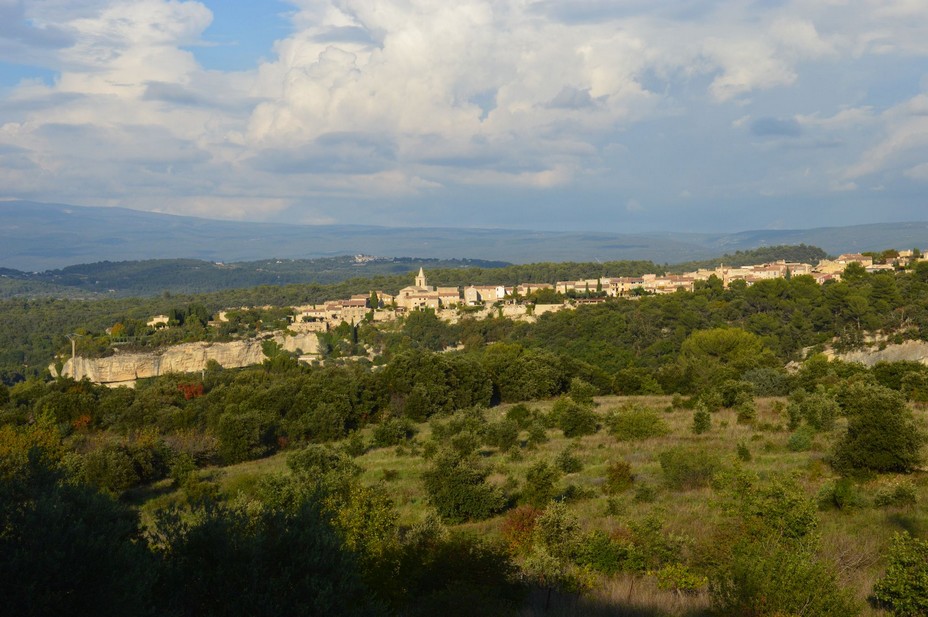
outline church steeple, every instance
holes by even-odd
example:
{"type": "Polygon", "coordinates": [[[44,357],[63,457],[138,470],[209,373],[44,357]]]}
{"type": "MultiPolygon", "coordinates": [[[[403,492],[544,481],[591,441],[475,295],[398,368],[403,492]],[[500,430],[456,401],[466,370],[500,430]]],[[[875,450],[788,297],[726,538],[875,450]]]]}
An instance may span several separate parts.
{"type": "Polygon", "coordinates": [[[415,286],[419,288],[426,288],[427,286],[426,275],[425,277],[424,271],[421,266],[419,272],[415,279],[415,286]]]}

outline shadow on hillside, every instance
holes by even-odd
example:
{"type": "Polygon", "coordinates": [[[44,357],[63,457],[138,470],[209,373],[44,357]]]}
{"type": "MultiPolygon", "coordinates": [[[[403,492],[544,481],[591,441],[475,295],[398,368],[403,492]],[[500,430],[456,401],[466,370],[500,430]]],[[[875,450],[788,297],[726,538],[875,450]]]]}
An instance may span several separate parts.
{"type": "Polygon", "coordinates": [[[586,597],[569,594],[552,593],[549,600],[546,590],[535,589],[531,592],[525,606],[520,615],[524,617],[706,617],[712,614],[705,608],[663,607],[647,606],[636,603],[625,603],[600,597],[586,597]]]}

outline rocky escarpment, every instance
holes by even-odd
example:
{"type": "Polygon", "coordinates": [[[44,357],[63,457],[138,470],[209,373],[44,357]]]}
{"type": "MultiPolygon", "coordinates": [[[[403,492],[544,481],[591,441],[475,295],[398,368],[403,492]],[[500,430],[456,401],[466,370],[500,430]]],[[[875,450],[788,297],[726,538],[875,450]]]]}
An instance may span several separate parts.
{"type": "MultiPolygon", "coordinates": [[[[111,385],[133,385],[136,379],[155,377],[169,373],[191,373],[203,371],[210,360],[214,360],[225,368],[238,368],[261,363],[265,358],[262,347],[263,340],[254,339],[222,343],[199,342],[182,344],[147,353],[120,353],[104,358],[91,358],[77,357],[67,360],[61,374],[78,380],[86,378],[93,382],[111,385]]],[[[318,337],[313,333],[292,336],[281,332],[272,338],[285,350],[293,352],[299,350],[306,354],[318,354],[318,337]]],[[[54,367],[50,367],[54,375],[54,367]]]]}
{"type": "Polygon", "coordinates": [[[872,366],[878,362],[912,361],[928,365],[928,341],[907,341],[899,344],[888,344],[881,348],[873,348],[837,353],[830,349],[825,351],[825,355],[831,359],[839,359],[846,362],[854,362],[863,364],[867,366],[872,366]]]}

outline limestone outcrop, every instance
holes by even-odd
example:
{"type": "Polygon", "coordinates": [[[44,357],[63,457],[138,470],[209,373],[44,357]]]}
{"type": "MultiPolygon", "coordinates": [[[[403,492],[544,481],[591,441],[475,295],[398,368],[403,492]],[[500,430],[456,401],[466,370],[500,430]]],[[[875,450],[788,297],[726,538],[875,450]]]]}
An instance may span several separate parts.
{"type": "Polygon", "coordinates": [[[928,364],[928,341],[906,341],[899,344],[889,344],[882,348],[861,349],[842,353],[836,353],[830,349],[823,352],[830,358],[836,358],[846,362],[857,362],[871,367],[878,362],[910,361],[928,364]]]}
{"type": "MultiPolygon", "coordinates": [[[[67,360],[61,374],[78,380],[86,378],[93,382],[111,385],[133,385],[136,379],[155,377],[169,373],[195,373],[204,370],[209,360],[214,360],[225,368],[238,368],[261,363],[265,358],[262,347],[263,340],[253,339],[221,343],[198,342],[176,345],[156,351],[143,353],[120,353],[104,358],[91,358],[77,357],[67,360]]],[[[318,353],[318,338],[314,332],[294,335],[279,333],[271,338],[287,351],[294,352],[298,350],[310,355],[318,353]]]]}

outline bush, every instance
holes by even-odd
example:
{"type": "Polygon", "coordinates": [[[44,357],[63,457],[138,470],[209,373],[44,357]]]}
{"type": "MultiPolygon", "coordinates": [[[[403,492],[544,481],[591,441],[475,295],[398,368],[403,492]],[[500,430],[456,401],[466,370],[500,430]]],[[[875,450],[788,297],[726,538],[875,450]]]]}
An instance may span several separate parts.
{"type": "Polygon", "coordinates": [[[814,434],[811,428],[807,427],[801,427],[791,435],[787,442],[787,448],[793,452],[804,452],[812,449],[814,434]]]}
{"type": "Polygon", "coordinates": [[[415,436],[416,432],[415,426],[409,418],[403,417],[395,417],[382,422],[374,426],[372,434],[372,443],[374,447],[381,448],[399,445],[411,439],[415,436]]]}
{"type": "Polygon", "coordinates": [[[679,594],[695,595],[705,588],[708,584],[708,579],[704,576],[696,574],[684,565],[679,563],[674,563],[665,566],[653,573],[657,581],[658,589],[674,591],[679,594]]]}
{"type": "Polygon", "coordinates": [[[833,464],[837,470],[846,473],[856,471],[891,472],[907,473],[916,469],[922,461],[921,450],[926,438],[900,394],[883,387],[860,383],[849,388],[845,410],[849,416],[847,432],[836,445],[833,458],[833,464]]]}
{"type": "Polygon", "coordinates": [[[606,420],[612,434],[620,441],[636,441],[665,435],[670,432],[669,427],[657,412],[642,406],[633,404],[624,406],[615,413],[610,414],[606,420]]]}
{"type": "Polygon", "coordinates": [[[698,435],[708,432],[711,428],[711,414],[706,408],[700,405],[694,412],[692,426],[691,428],[693,433],[698,435]]]}
{"type": "Polygon", "coordinates": [[[678,490],[689,490],[708,486],[721,466],[720,460],[718,456],[702,449],[691,449],[678,447],[663,452],[658,456],[666,484],[671,488],[678,490]]]}
{"type": "Polygon", "coordinates": [[[860,507],[864,505],[864,501],[858,489],[851,479],[847,478],[842,478],[834,482],[829,483],[822,487],[818,494],[818,502],[819,508],[823,510],[834,509],[845,511],[860,507]]]}
{"type": "Polygon", "coordinates": [[[791,381],[789,375],[781,369],[767,368],[760,368],[747,371],[742,375],[742,379],[752,385],[756,396],[766,397],[787,395],[790,391],[791,381]]]}
{"type": "Polygon", "coordinates": [[[519,425],[513,420],[505,419],[488,426],[486,432],[486,444],[497,447],[502,452],[507,452],[518,443],[519,431],[519,425]]]}
{"type": "Polygon", "coordinates": [[[362,469],[355,464],[347,453],[328,445],[313,444],[289,454],[286,462],[288,467],[294,474],[311,479],[317,479],[333,472],[350,476],[358,476],[362,469]]]}
{"type": "Polygon", "coordinates": [[[888,558],[889,564],[883,577],[875,585],[873,594],[877,602],[896,616],[914,617],[928,615],[928,541],[916,539],[906,534],[896,534],[892,541],[888,558]]]}
{"type": "Polygon", "coordinates": [[[718,391],[720,398],[721,406],[727,408],[732,408],[741,403],[747,400],[752,400],[754,395],[754,388],[751,382],[735,380],[726,380],[718,387],[718,391]]]}
{"type": "Polygon", "coordinates": [[[217,435],[219,442],[219,454],[225,462],[231,464],[264,457],[274,451],[277,445],[276,434],[277,424],[270,415],[255,411],[243,412],[228,412],[219,417],[217,435]]]}
{"type": "Polygon", "coordinates": [[[910,481],[898,480],[878,489],[874,498],[874,505],[880,507],[887,507],[896,506],[903,507],[916,505],[917,501],[917,493],[914,484],[910,481]]]}
{"type": "Polygon", "coordinates": [[[159,442],[144,439],[132,444],[111,444],[84,455],[82,463],[82,476],[87,482],[105,491],[116,495],[137,485],[150,483],[166,477],[170,469],[171,452],[159,442]]]}
{"type": "Polygon", "coordinates": [[[543,460],[535,463],[528,471],[526,475],[526,481],[522,493],[522,502],[537,507],[543,507],[557,495],[557,484],[560,478],[560,472],[554,467],[543,460]]]}
{"type": "Polygon", "coordinates": [[[578,543],[576,561],[578,565],[588,567],[594,571],[607,575],[614,575],[622,569],[628,556],[628,547],[616,542],[603,531],[597,530],[584,536],[578,543]]]}
{"type": "Polygon", "coordinates": [[[711,574],[709,588],[717,613],[722,616],[741,617],[747,615],[813,615],[823,617],[851,617],[861,612],[850,593],[839,586],[834,572],[825,565],[815,560],[812,553],[789,544],[749,538],[735,545],[730,558],[711,574]]]}
{"type": "Polygon", "coordinates": [[[577,473],[583,469],[583,463],[579,457],[574,454],[576,448],[572,445],[566,447],[560,452],[556,458],[555,463],[560,470],[565,473],[577,473]]]}
{"type": "Polygon", "coordinates": [[[501,533],[511,552],[518,553],[528,550],[537,520],[543,511],[531,505],[520,505],[507,513],[502,524],[501,533]]]}
{"type": "Polygon", "coordinates": [[[597,416],[591,407],[579,404],[568,398],[560,398],[554,403],[551,413],[557,427],[561,429],[566,437],[572,438],[596,433],[598,429],[597,416]]]}
{"type": "Polygon", "coordinates": [[[532,418],[532,413],[528,406],[523,403],[519,403],[509,408],[506,413],[506,419],[515,422],[520,428],[525,429],[531,424],[532,418]]]}
{"type": "Polygon", "coordinates": [[[485,478],[490,474],[473,457],[461,455],[452,451],[447,450],[437,453],[433,464],[423,475],[423,482],[429,501],[444,521],[455,524],[473,520],[481,520],[489,517],[501,510],[505,502],[503,495],[499,489],[488,484],[485,478]]]}
{"type": "Polygon", "coordinates": [[[640,503],[651,503],[655,501],[657,497],[657,490],[652,484],[636,484],[633,501],[640,503]]]}
{"type": "Polygon", "coordinates": [[[737,455],[738,459],[744,462],[749,462],[753,459],[750,451],[747,445],[743,442],[739,442],[737,446],[737,455]]]}
{"type": "Polygon", "coordinates": [[[740,424],[748,424],[754,421],[757,415],[756,405],[753,399],[745,399],[736,404],[735,408],[737,415],[737,422],[740,424]]]}
{"type": "Polygon", "coordinates": [[[545,427],[539,422],[534,422],[529,427],[527,445],[533,448],[548,441],[547,433],[545,427]]]}
{"type": "Polygon", "coordinates": [[[598,394],[597,388],[591,384],[575,376],[571,381],[568,394],[573,401],[582,405],[592,405],[594,396],[598,394]]]}
{"type": "Polygon", "coordinates": [[[823,388],[819,387],[817,391],[811,394],[800,389],[792,395],[787,408],[790,429],[796,429],[804,421],[815,430],[828,431],[833,429],[837,418],[841,410],[836,400],[826,392],[823,388]]]}
{"type": "Polygon", "coordinates": [[[625,461],[614,461],[607,466],[605,481],[603,485],[603,491],[607,494],[614,494],[622,492],[631,487],[634,479],[634,477],[631,472],[631,466],[625,461]]]}

